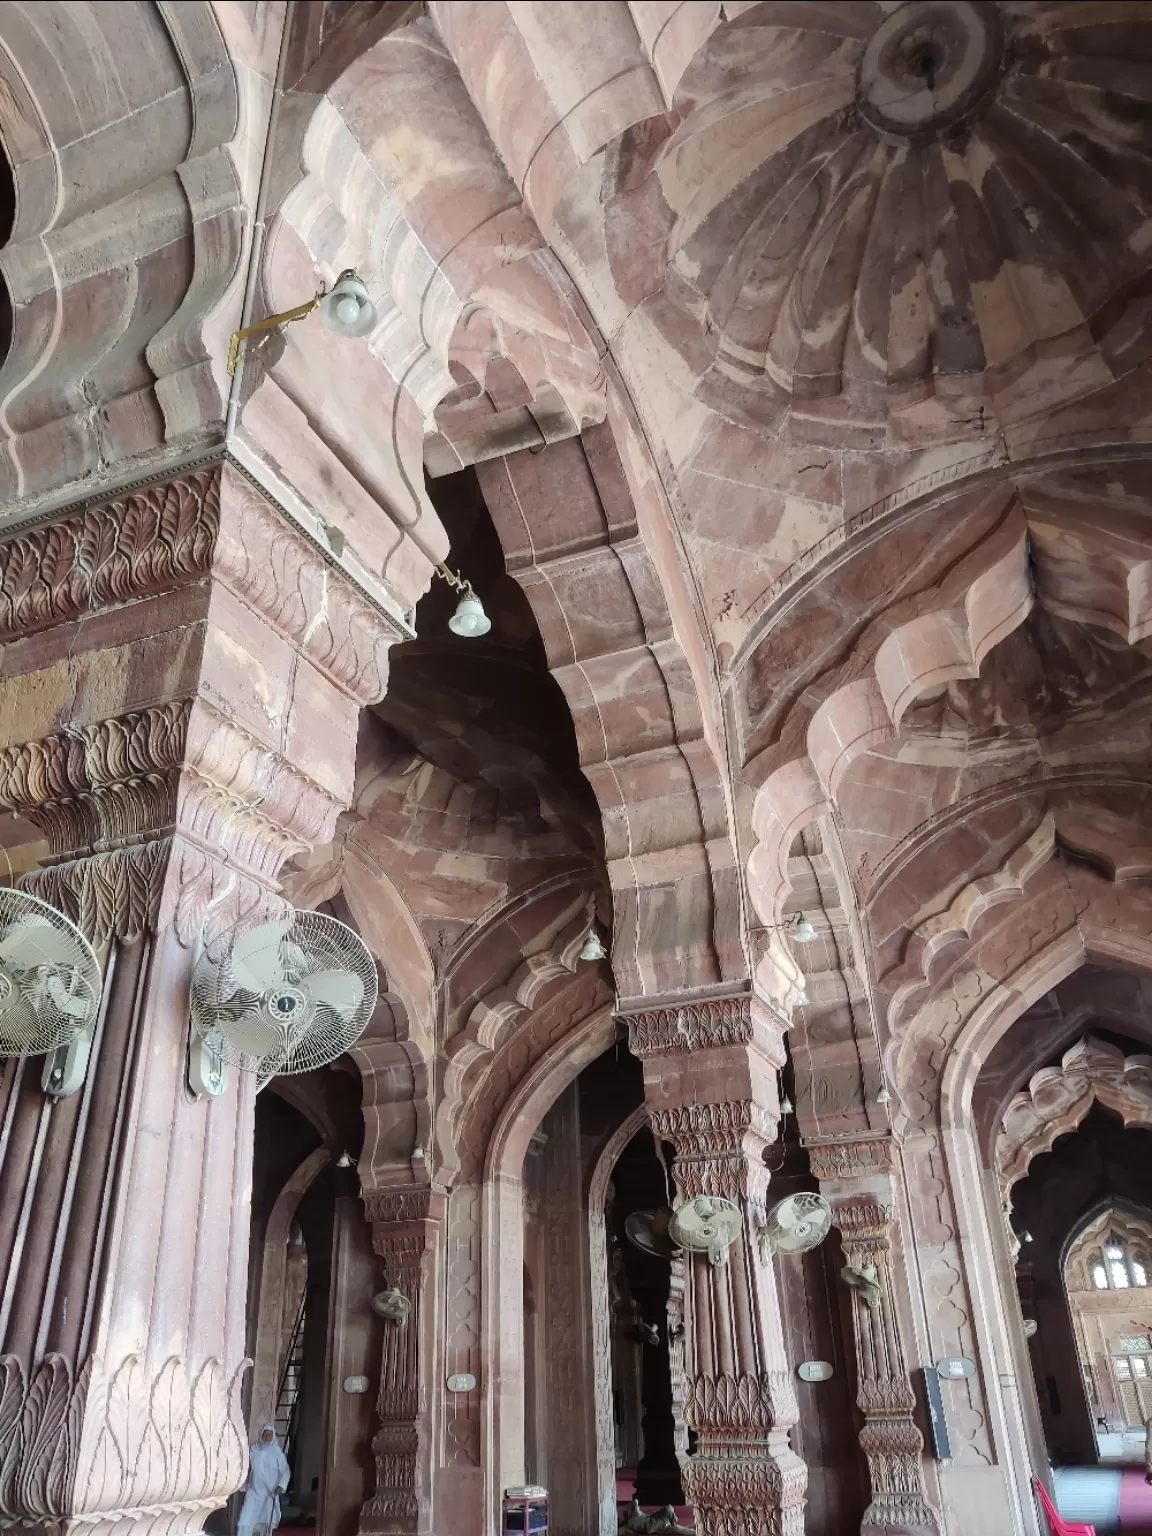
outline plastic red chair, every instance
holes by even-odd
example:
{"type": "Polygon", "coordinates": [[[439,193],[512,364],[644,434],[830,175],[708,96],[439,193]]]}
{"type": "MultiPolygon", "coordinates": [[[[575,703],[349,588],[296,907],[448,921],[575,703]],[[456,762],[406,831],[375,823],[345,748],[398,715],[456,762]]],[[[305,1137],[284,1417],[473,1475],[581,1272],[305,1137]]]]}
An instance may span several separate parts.
{"type": "Polygon", "coordinates": [[[1038,1480],[1034,1478],[1034,1485],[1049,1523],[1052,1536],[1096,1536],[1095,1527],[1090,1524],[1069,1522],[1062,1519],[1043,1486],[1038,1480]]]}

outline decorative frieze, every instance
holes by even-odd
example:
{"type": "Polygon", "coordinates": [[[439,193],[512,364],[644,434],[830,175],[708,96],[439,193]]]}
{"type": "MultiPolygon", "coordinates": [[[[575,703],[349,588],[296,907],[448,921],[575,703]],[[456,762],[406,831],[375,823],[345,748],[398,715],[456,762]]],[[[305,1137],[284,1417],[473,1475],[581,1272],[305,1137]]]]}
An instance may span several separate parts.
{"type": "Polygon", "coordinates": [[[686,1051],[747,1044],[753,1039],[752,997],[746,995],[698,1001],[648,1011],[627,1017],[630,1051],[641,1060],[654,1056],[676,1054],[686,1051]]]}
{"type": "Polygon", "coordinates": [[[19,535],[0,545],[0,644],[116,606],[157,594],[208,575],[220,526],[220,465],[216,465],[187,473],[19,535]]]}
{"type": "Polygon", "coordinates": [[[830,1142],[805,1142],[813,1175],[820,1181],[854,1179],[876,1174],[891,1174],[895,1164],[895,1144],[891,1136],[858,1140],[830,1142]]]}
{"type": "Polygon", "coordinates": [[[363,704],[381,697],[386,687],[388,646],[403,635],[398,624],[366,600],[232,464],[218,461],[17,535],[0,545],[0,644],[212,578],[229,588],[333,681],[363,704]]]}

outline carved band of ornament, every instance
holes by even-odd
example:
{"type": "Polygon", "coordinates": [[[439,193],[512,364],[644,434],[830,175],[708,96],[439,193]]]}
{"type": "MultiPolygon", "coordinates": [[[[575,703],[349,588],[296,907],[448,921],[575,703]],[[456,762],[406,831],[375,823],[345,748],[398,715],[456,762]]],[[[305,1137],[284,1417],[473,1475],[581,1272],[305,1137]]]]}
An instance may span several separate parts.
{"type": "Polygon", "coordinates": [[[806,1143],[812,1173],[819,1180],[858,1178],[872,1174],[892,1172],[895,1165],[895,1143],[891,1137],[853,1142],[806,1143]]]}
{"type": "MultiPolygon", "coordinates": [[[[888,1419],[878,1419],[866,1423],[859,1432],[859,1442],[865,1453],[876,1458],[894,1460],[899,1467],[916,1458],[917,1479],[914,1485],[916,1492],[920,1490],[918,1458],[923,1448],[923,1438],[910,1416],[888,1419]]],[[[886,1485],[882,1483],[875,1485],[879,1493],[886,1485]]]]}
{"type": "Polygon", "coordinates": [[[220,524],[220,466],[189,472],[162,485],[147,487],[102,506],[27,532],[0,544],[0,643],[111,607],[156,594],[208,575],[220,524]]]}
{"type": "Polygon", "coordinates": [[[210,911],[213,933],[222,932],[243,920],[255,924],[280,918],[285,905],[267,885],[235,870],[221,858],[189,844],[181,837],[165,837],[67,862],[59,862],[21,876],[18,884],[57,908],[79,926],[92,943],[99,945],[114,938],[128,943],[146,932],[172,927],[184,948],[193,946],[210,911]]]}
{"type": "Polygon", "coordinates": [[[753,1430],[769,1431],[782,1421],[786,1423],[791,1421],[794,1398],[789,1382],[783,1372],[686,1376],[683,1383],[686,1420],[696,1431],[753,1430]]]}
{"type": "Polygon", "coordinates": [[[886,1418],[901,1422],[905,1417],[914,1413],[916,1404],[915,1395],[907,1376],[875,1377],[865,1375],[861,1379],[857,1396],[858,1405],[867,1417],[882,1420],[886,1418]]]}
{"type": "Polygon", "coordinates": [[[628,1016],[629,1046],[631,1053],[641,1059],[716,1047],[749,1044],[754,1037],[751,996],[698,1001],[680,1006],[663,1008],[628,1016]]]}
{"type": "Polygon", "coordinates": [[[285,858],[329,834],[343,803],[199,698],[171,702],[0,750],[0,807],[28,816],[44,831],[53,854],[61,856],[91,849],[103,852],[151,834],[166,834],[175,826],[210,851],[223,848],[257,878],[272,879],[285,858]]]}
{"type": "Polygon", "coordinates": [[[706,1155],[739,1151],[744,1145],[746,1135],[768,1141],[775,1133],[778,1118],[753,1100],[728,1100],[716,1103],[698,1103],[651,1110],[649,1116],[653,1131],[686,1155],[706,1155]]]}
{"type": "Polygon", "coordinates": [[[372,1441],[373,1452],[379,1455],[414,1456],[418,1453],[420,1434],[415,1421],[419,1411],[419,1386],[412,1386],[382,1389],[378,1401],[378,1411],[382,1421],[372,1441]]]}
{"type": "Polygon", "coordinates": [[[908,1531],[921,1532],[935,1532],[939,1530],[939,1518],[936,1512],[925,1499],[911,1493],[887,1495],[876,1498],[867,1507],[862,1520],[862,1528],[898,1532],[908,1531]]]}
{"type": "Polygon", "coordinates": [[[385,1261],[385,1268],[390,1279],[394,1278],[402,1271],[411,1271],[413,1276],[418,1276],[422,1269],[424,1260],[432,1245],[432,1239],[423,1233],[386,1228],[382,1230],[378,1224],[373,1231],[373,1250],[378,1257],[385,1261]]]}
{"type": "Polygon", "coordinates": [[[140,489],[104,505],[23,533],[0,545],[0,643],[214,576],[221,579],[333,680],[365,704],[382,697],[386,685],[388,645],[403,636],[395,624],[356,592],[250,483],[230,467],[218,464],[140,489]],[[226,476],[229,494],[223,510],[220,492],[226,476]]]}
{"type": "Polygon", "coordinates": [[[893,1205],[867,1199],[854,1199],[833,1203],[833,1223],[840,1230],[845,1247],[865,1245],[882,1253],[890,1248],[890,1234],[895,1221],[895,1209],[893,1205]]]}
{"type": "Polygon", "coordinates": [[[156,1371],[132,1355],[113,1370],[90,1358],[77,1375],[63,1355],[46,1355],[29,1375],[16,1357],[0,1356],[0,1524],[40,1527],[112,1512],[126,1525],[158,1507],[195,1525],[243,1481],[249,1457],[239,1394],[250,1361],[228,1376],[216,1360],[209,1360],[194,1377],[183,1358],[172,1357],[156,1371]]]}
{"type": "Polygon", "coordinates": [[[362,1195],[367,1220],[372,1223],[402,1223],[426,1220],[433,1216],[433,1192],[431,1188],[398,1190],[365,1190],[362,1195]]]}
{"type": "MultiPolygon", "coordinates": [[[[397,1489],[394,1485],[400,1480],[397,1475],[401,1469],[378,1465],[377,1480],[385,1485],[385,1491],[375,1495],[363,1506],[363,1515],[369,1523],[372,1519],[391,1522],[400,1519],[415,1521],[419,1513],[418,1501],[414,1492],[397,1489]]],[[[415,1466],[413,1465],[411,1479],[414,1484],[415,1466]]],[[[409,1481],[405,1473],[404,1481],[409,1481]]]]}
{"type": "Polygon", "coordinates": [[[697,1528],[712,1536],[802,1536],[804,1528],[803,1507],[807,1479],[806,1468],[798,1456],[786,1447],[771,1454],[764,1445],[746,1446],[733,1456],[710,1454],[703,1436],[696,1452],[688,1461],[683,1470],[684,1492],[697,1511],[697,1528]]]}

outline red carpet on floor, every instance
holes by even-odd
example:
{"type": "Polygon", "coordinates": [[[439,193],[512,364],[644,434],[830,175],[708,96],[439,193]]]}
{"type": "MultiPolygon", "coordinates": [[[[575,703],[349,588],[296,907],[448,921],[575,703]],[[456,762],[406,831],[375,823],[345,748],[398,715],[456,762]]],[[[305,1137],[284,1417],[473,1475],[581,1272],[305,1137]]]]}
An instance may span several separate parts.
{"type": "Polygon", "coordinates": [[[1152,1487],[1146,1483],[1144,1470],[1126,1469],[1122,1477],[1119,1507],[1122,1536],[1152,1536],[1152,1487]]]}

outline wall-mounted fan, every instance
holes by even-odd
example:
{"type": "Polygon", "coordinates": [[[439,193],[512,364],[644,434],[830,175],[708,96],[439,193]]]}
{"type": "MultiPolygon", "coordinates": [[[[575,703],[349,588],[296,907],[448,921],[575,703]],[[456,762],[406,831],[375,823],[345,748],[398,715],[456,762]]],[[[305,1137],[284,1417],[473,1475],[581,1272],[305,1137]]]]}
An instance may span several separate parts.
{"type": "MultiPolygon", "coordinates": [[[[192,1023],[209,1063],[234,1065],[257,1074],[262,1085],[274,1076],[310,1071],[330,1063],[353,1044],[367,1024],[378,998],[377,970],[368,949],[354,931],[331,917],[311,911],[297,911],[283,920],[228,934],[205,947],[194,971],[191,994],[192,1023]]],[[[220,1088],[210,1083],[199,1091],[218,1092],[220,1088]]]]}
{"type": "Polygon", "coordinates": [[[679,1251],[668,1233],[673,1212],[667,1206],[654,1211],[644,1210],[632,1212],[624,1219],[625,1235],[634,1246],[651,1257],[670,1259],[679,1251]]]}
{"type": "Polygon", "coordinates": [[[687,1201],[674,1212],[669,1229],[671,1238],[680,1248],[693,1252],[707,1252],[713,1266],[727,1263],[727,1250],[738,1238],[744,1224],[739,1205],[724,1197],[701,1195],[687,1201]]]}
{"type": "Polygon", "coordinates": [[[832,1226],[832,1211],[826,1199],[817,1193],[803,1192],[784,1198],[773,1207],[761,1232],[762,1249],[766,1246],[769,1251],[788,1253],[800,1253],[812,1250],[826,1238],[832,1226]]]}
{"type": "Polygon", "coordinates": [[[687,1201],[676,1210],[666,1207],[653,1211],[636,1211],[625,1219],[625,1234],[635,1247],[654,1257],[672,1259],[679,1251],[707,1253],[712,1263],[718,1265],[727,1262],[727,1250],[739,1236],[743,1223],[739,1207],[733,1201],[717,1196],[698,1196],[687,1201]]]}
{"type": "Polygon", "coordinates": [[[102,983],[101,968],[91,947],[81,931],[51,905],[17,888],[0,887],[0,1057],[27,1057],[47,1055],[52,1058],[45,1072],[45,1087],[55,1095],[76,1090],[83,1078],[92,1032],[98,1013],[102,983]]]}

